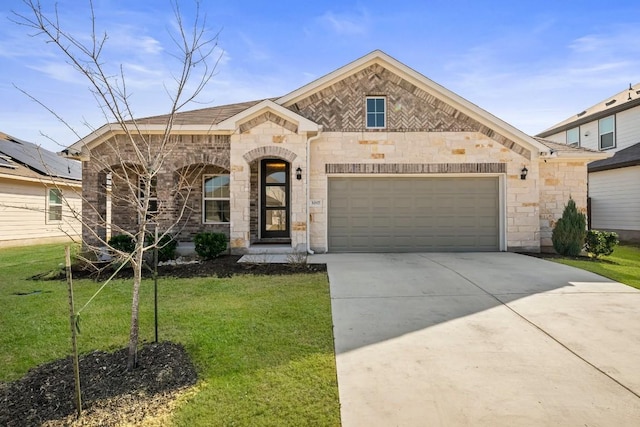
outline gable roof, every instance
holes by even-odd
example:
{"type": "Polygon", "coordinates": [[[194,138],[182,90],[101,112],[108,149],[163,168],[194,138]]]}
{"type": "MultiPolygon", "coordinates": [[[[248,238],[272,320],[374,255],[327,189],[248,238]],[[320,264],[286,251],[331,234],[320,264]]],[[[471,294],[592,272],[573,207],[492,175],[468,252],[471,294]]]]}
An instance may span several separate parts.
{"type": "Polygon", "coordinates": [[[612,157],[605,159],[596,161],[588,164],[588,172],[594,172],[640,165],[640,142],[617,152],[612,157]]]}
{"type": "MultiPolygon", "coordinates": [[[[0,154],[4,156],[4,162],[9,168],[12,163],[21,165],[27,168],[36,174],[35,176],[58,178],[80,181],[82,177],[81,165],[80,162],[59,156],[55,153],[29,142],[15,138],[4,133],[0,133],[0,154]]],[[[34,174],[26,174],[30,176],[34,174]]]]}
{"type": "Polygon", "coordinates": [[[634,107],[640,105],[640,82],[635,85],[631,85],[626,89],[612,96],[556,124],[536,135],[543,138],[553,134],[567,130],[581,125],[634,107]]]}
{"type": "Polygon", "coordinates": [[[274,101],[288,108],[303,98],[309,97],[341,80],[374,64],[378,64],[399,76],[408,83],[415,86],[475,120],[481,124],[489,128],[494,132],[524,144],[534,152],[544,154],[548,153],[548,148],[518,129],[435,82],[380,50],[374,50],[368,54],[302,87],[274,101]]]}
{"type": "MultiPolygon", "coordinates": [[[[401,84],[405,84],[442,102],[457,115],[459,112],[478,123],[484,133],[495,139],[503,140],[505,145],[519,152],[544,156],[549,154],[549,148],[516,128],[440,85],[381,51],[376,50],[280,98],[227,105],[177,113],[175,117],[174,133],[196,132],[201,133],[227,133],[235,131],[228,126],[231,122],[238,122],[235,117],[241,117],[245,111],[261,103],[268,101],[288,109],[299,100],[310,97],[323,89],[377,63],[397,76],[401,84]]],[[[101,143],[115,133],[123,132],[120,125],[111,123],[103,126],[66,149],[67,154],[78,155],[83,148],[101,143]]],[[[132,131],[162,132],[169,116],[161,115],[134,120],[126,123],[132,131]]]]}

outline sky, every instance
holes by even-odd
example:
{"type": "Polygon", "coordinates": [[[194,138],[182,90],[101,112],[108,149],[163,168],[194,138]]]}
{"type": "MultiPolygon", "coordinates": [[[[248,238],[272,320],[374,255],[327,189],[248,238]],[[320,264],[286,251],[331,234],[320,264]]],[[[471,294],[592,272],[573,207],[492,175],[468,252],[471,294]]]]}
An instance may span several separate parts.
{"type": "MultiPolygon", "coordinates": [[[[285,1],[201,0],[199,17],[206,17],[206,33],[218,43],[209,61],[216,66],[214,75],[196,101],[186,106],[185,110],[282,96],[371,52],[378,49],[532,136],[640,81],[640,3],[636,0],[593,1],[589,0],[519,0],[329,1],[285,1]]],[[[68,63],[57,48],[17,21],[32,16],[22,0],[0,0],[0,131],[57,152],[109,121],[90,92],[88,81],[68,63]]],[[[109,37],[101,56],[107,70],[122,70],[136,118],[167,113],[173,75],[178,69],[172,37],[177,27],[171,0],[93,0],[96,31],[109,37]]],[[[45,13],[50,14],[57,3],[59,21],[65,30],[83,42],[90,42],[91,18],[88,0],[40,0],[45,13]]],[[[177,0],[186,25],[191,25],[196,15],[196,0],[177,0]]]]}

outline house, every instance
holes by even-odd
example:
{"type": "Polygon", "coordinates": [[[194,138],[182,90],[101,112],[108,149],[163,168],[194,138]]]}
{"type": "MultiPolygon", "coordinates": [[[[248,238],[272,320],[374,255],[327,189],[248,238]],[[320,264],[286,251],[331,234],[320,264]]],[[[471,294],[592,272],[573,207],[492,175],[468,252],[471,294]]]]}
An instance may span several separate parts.
{"type": "Polygon", "coordinates": [[[81,225],[79,219],[72,212],[80,212],[81,200],[81,164],[77,161],[61,157],[32,143],[18,139],[0,132],[0,247],[18,246],[43,243],[50,243],[81,238],[81,225]]]}
{"type": "MultiPolygon", "coordinates": [[[[178,113],[171,134],[180,146],[159,170],[152,195],[154,205],[164,212],[157,217],[161,227],[176,215],[180,193],[174,185],[198,166],[187,207],[190,213],[176,230],[178,240],[188,242],[199,231],[219,231],[229,235],[231,249],[236,253],[259,252],[262,244],[276,241],[295,251],[338,252],[473,251],[537,251],[551,247],[551,230],[571,195],[582,210],[586,209],[587,163],[607,156],[594,151],[536,140],[382,52],[374,51],[284,96],[178,113]]],[[[106,217],[105,197],[100,193],[107,177],[105,166],[131,162],[133,149],[118,125],[107,124],[68,148],[83,161],[83,193],[87,201],[83,215],[88,220],[106,217]]],[[[128,207],[114,203],[123,187],[113,180],[113,226],[129,230],[138,220],[128,207]]],[[[161,135],[167,122],[167,115],[136,119],[139,135],[161,135]]],[[[85,243],[96,244],[96,229],[84,230],[85,243]]],[[[135,165],[129,165],[128,179],[135,180],[135,165]]]]}
{"type": "Polygon", "coordinates": [[[590,205],[589,214],[590,228],[617,232],[621,240],[629,242],[640,242],[640,84],[637,84],[561,122],[542,132],[537,136],[563,144],[611,153],[612,157],[592,162],[588,166],[588,194],[590,205]]]}

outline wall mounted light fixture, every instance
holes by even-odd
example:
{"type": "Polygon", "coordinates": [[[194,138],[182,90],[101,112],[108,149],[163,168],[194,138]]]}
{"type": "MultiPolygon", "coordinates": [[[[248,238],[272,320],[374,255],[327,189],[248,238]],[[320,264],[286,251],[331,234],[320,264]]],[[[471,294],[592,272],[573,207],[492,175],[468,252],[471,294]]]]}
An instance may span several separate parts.
{"type": "Polygon", "coordinates": [[[527,176],[528,172],[528,170],[525,165],[525,167],[522,168],[520,178],[522,179],[520,180],[525,180],[527,176]]]}
{"type": "Polygon", "coordinates": [[[302,178],[302,170],[299,166],[296,170],[296,178],[297,180],[301,180],[302,178]]]}

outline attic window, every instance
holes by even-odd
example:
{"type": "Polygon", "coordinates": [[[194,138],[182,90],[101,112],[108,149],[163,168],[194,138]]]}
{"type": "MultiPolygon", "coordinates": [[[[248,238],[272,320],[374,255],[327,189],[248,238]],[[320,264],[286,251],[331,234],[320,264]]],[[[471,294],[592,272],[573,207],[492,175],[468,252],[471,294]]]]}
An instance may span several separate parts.
{"type": "Polygon", "coordinates": [[[613,99],[608,102],[604,104],[607,106],[613,105],[616,101],[616,99],[613,99]]]}
{"type": "Polygon", "coordinates": [[[386,127],[386,98],[379,96],[372,96],[366,98],[366,128],[371,129],[381,129],[386,127]]]}

